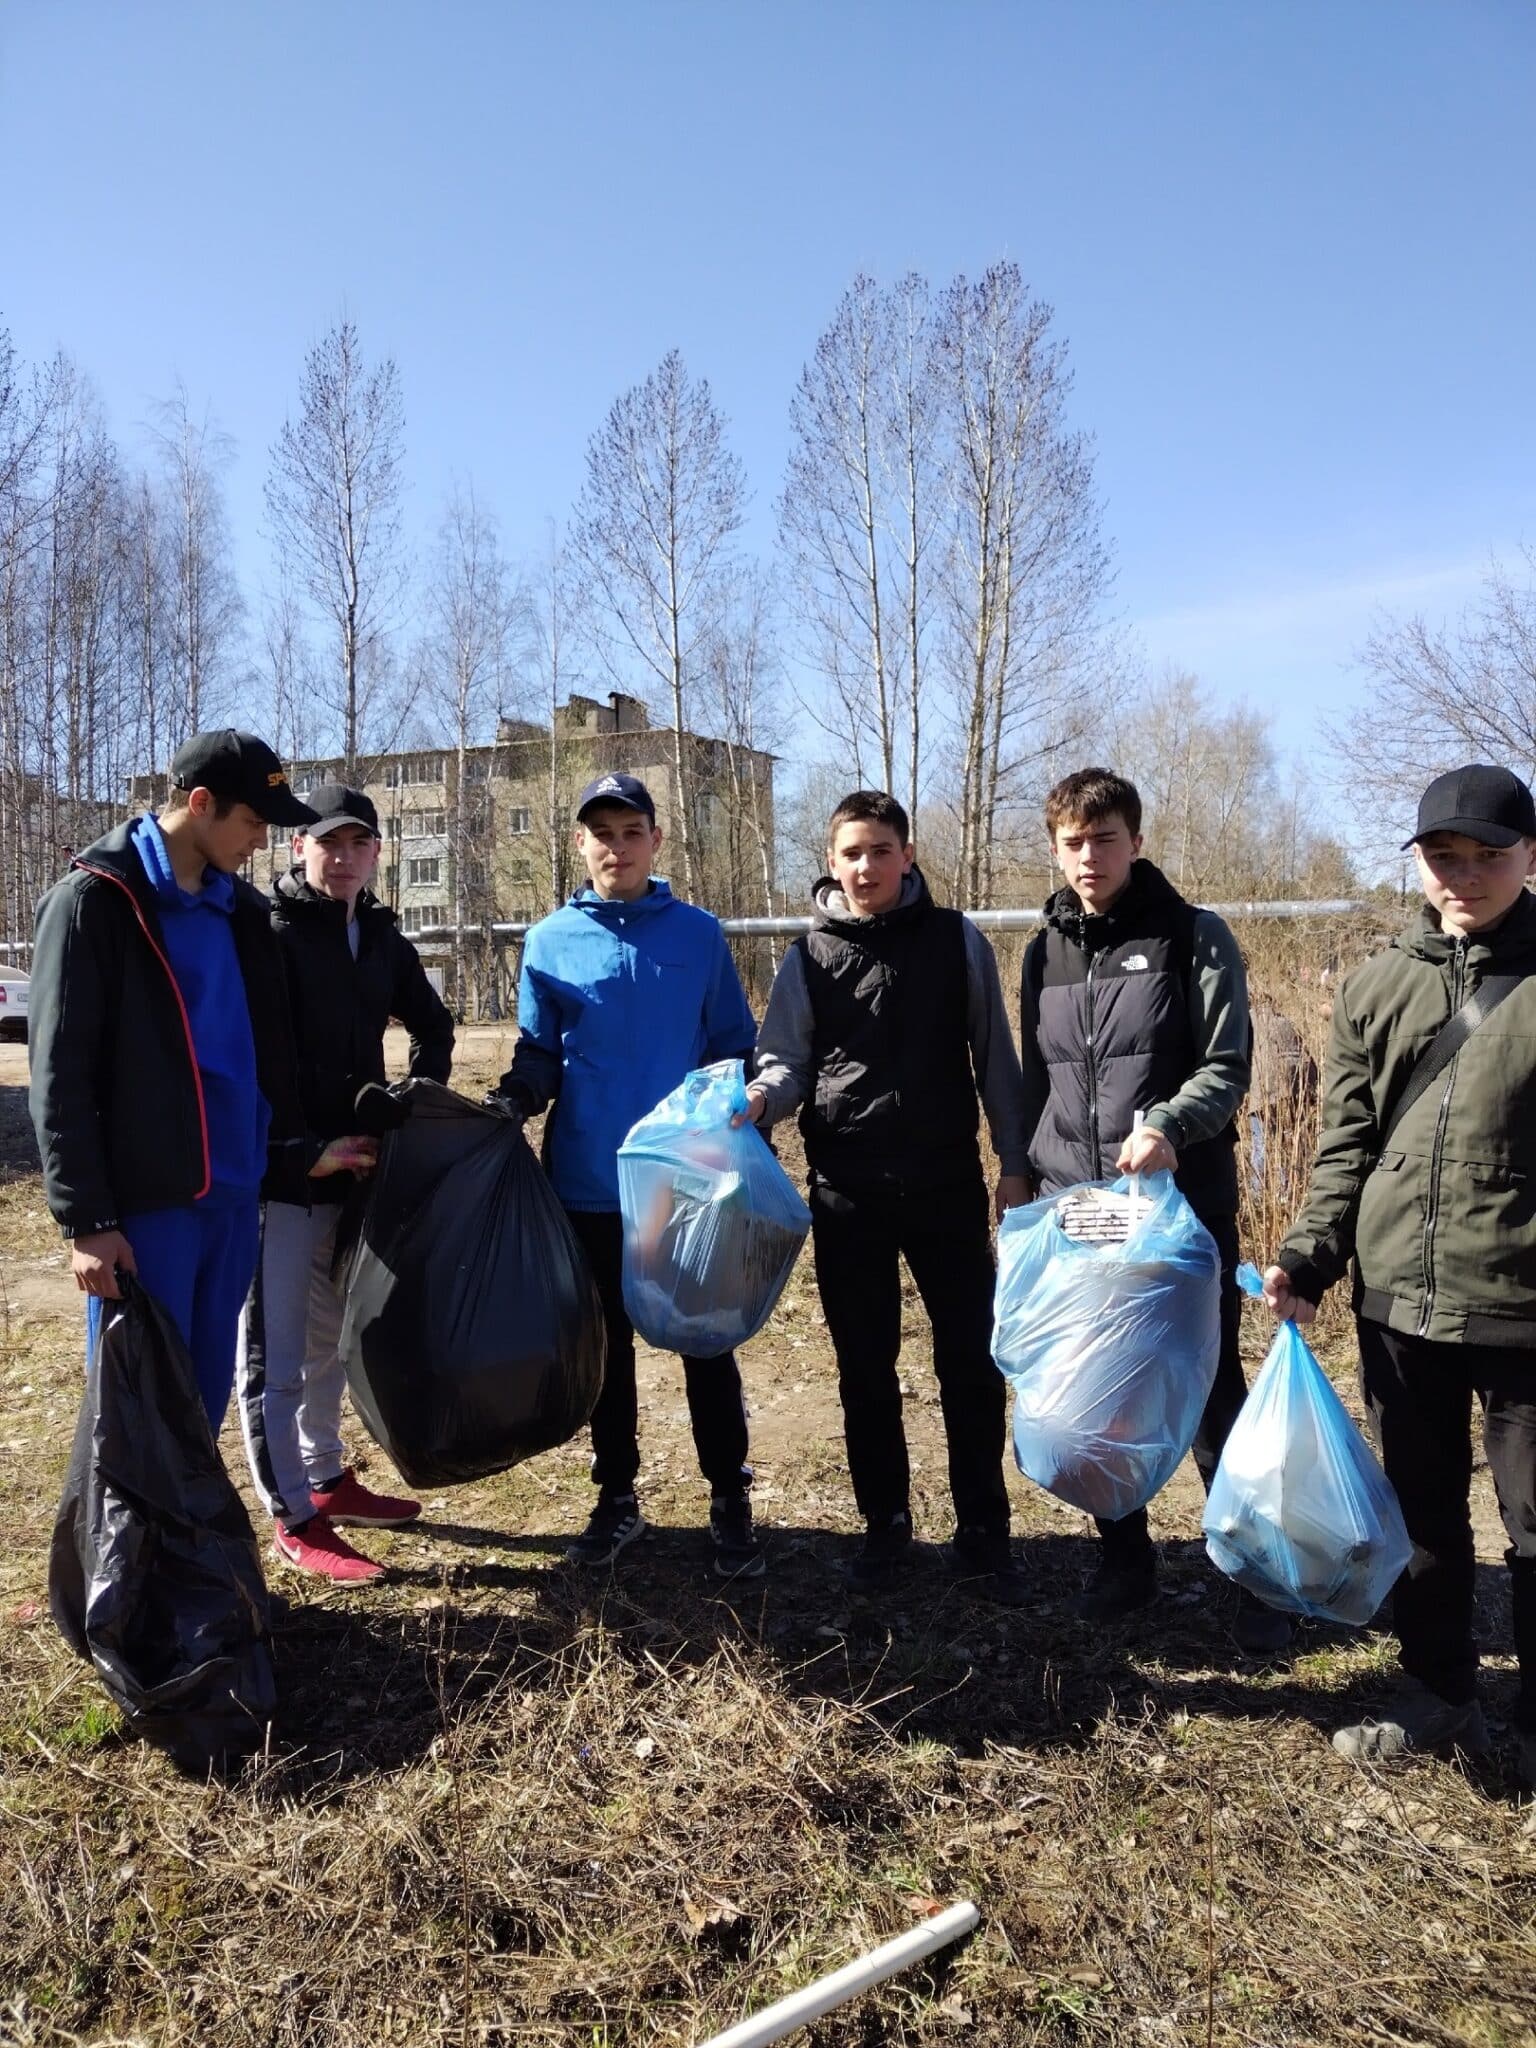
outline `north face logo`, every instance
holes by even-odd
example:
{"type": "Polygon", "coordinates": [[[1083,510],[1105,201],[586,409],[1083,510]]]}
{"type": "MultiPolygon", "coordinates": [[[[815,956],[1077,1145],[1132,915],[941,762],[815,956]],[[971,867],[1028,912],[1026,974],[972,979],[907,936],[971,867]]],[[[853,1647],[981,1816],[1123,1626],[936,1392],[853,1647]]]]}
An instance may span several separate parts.
{"type": "Polygon", "coordinates": [[[1143,954],[1134,954],[1126,957],[1122,964],[1123,969],[1126,973],[1145,971],[1149,968],[1149,959],[1143,954]]]}

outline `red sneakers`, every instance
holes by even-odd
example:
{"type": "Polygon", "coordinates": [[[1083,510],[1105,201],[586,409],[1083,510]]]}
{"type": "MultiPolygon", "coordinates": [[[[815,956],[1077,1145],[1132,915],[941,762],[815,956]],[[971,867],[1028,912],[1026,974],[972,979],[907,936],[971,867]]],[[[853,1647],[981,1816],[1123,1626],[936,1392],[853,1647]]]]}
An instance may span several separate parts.
{"type": "Polygon", "coordinates": [[[335,1485],[327,1489],[311,1489],[313,1507],[334,1526],[400,1527],[417,1518],[421,1512],[420,1503],[410,1498],[380,1495],[366,1488],[356,1477],[352,1468],[346,1468],[335,1485]]]}
{"type": "Polygon", "coordinates": [[[280,1559],[294,1568],[340,1583],[368,1582],[383,1577],[385,1568],[360,1554],[338,1533],[323,1514],[316,1514],[299,1532],[288,1531],[280,1521],[274,1526],[274,1550],[280,1559]]]}

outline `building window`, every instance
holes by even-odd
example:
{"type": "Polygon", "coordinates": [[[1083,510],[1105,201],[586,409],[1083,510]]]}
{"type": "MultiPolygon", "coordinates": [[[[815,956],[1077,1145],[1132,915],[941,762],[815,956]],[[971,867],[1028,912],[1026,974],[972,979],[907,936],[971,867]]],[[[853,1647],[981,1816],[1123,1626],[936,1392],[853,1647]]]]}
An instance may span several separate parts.
{"type": "Polygon", "coordinates": [[[436,754],[403,755],[385,764],[383,776],[384,785],[388,788],[406,787],[416,784],[435,784],[443,781],[443,757],[436,754]]]}
{"type": "Polygon", "coordinates": [[[513,834],[526,834],[532,831],[532,810],[526,807],[511,807],[507,814],[509,832],[513,834]]]}
{"type": "Polygon", "coordinates": [[[442,862],[439,857],[413,857],[407,861],[407,880],[409,886],[419,886],[425,884],[436,884],[440,882],[442,862]]]}
{"type": "Polygon", "coordinates": [[[404,813],[404,834],[405,838],[442,837],[446,831],[446,812],[442,810],[411,810],[404,813]]]}
{"type": "Polygon", "coordinates": [[[408,933],[417,933],[442,927],[447,924],[447,907],[438,903],[424,906],[409,906],[400,911],[401,928],[408,933]]]}
{"type": "Polygon", "coordinates": [[[465,759],[465,780],[470,781],[488,781],[493,773],[493,759],[487,755],[467,755],[465,759]]]}

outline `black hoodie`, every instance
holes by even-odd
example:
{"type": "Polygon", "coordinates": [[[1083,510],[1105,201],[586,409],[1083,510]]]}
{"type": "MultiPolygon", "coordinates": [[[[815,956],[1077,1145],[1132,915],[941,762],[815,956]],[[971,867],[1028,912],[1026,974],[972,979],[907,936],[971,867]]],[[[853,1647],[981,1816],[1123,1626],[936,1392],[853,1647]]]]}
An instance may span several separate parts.
{"type": "MultiPolygon", "coordinates": [[[[454,1045],[454,1019],[428,979],[416,949],[400,931],[394,913],[365,889],[356,903],[357,953],[353,957],[345,905],[314,890],[297,867],[279,879],[271,907],[271,926],[283,953],[298,1069],[299,1096],[307,1126],[325,1142],[356,1131],[355,1098],[362,1085],[385,1080],[383,1036],[392,1017],[410,1033],[409,1076],[448,1083],[454,1045]]],[[[303,1204],[343,1199],[354,1178],[346,1173],[304,1187],[291,1175],[270,1175],[265,1191],[269,1198],[303,1204]]]]}

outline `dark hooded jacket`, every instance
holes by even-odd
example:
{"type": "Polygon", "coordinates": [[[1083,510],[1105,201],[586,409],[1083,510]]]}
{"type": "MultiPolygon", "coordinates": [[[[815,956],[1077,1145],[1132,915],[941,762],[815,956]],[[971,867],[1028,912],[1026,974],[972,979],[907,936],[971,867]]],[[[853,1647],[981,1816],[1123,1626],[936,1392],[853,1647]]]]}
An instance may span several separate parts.
{"type": "MultiPolygon", "coordinates": [[[[206,1110],[188,1016],[167,952],[155,892],[131,839],[135,819],[85,849],[38,905],[29,1000],[30,1102],[50,1209],[67,1238],[117,1228],[124,1214],[188,1206],[208,1193],[212,1177],[206,1110]]],[[[260,893],[236,877],[231,925],[252,1024],[258,1085],[269,1106],[268,1171],[302,1180],[321,1149],[307,1133],[298,1092],[282,958],[271,929],[269,904],[260,893]]]]}
{"type": "Polygon", "coordinates": [[[1236,1211],[1235,1115],[1250,1078],[1251,1034],[1245,974],[1236,941],[1221,919],[1186,902],[1152,862],[1137,860],[1124,891],[1105,914],[1089,915],[1074,890],[1060,889],[1046,903],[1043,927],[1025,950],[1021,994],[1022,1065],[1036,1111],[1030,1148],[1031,1171],[1043,1194],[1116,1174],[1116,1159],[1141,1110],[1148,1127],[1163,1132],[1179,1156],[1176,1180],[1199,1215],[1230,1216],[1236,1211]]]}
{"type": "MultiPolygon", "coordinates": [[[[428,980],[416,949],[400,931],[394,913],[365,889],[357,903],[358,952],[354,960],[347,933],[346,905],[313,889],[298,867],[278,880],[270,911],[271,926],[284,957],[301,1106],[307,1126],[324,1143],[357,1130],[354,1101],[363,1085],[386,1080],[383,1037],[392,1017],[410,1033],[409,1075],[445,1083],[449,1080],[454,1042],[453,1017],[428,980]]],[[[268,1198],[298,1204],[342,1200],[354,1176],[340,1173],[316,1183],[280,1169],[270,1174],[264,1190],[268,1198]]]]}

